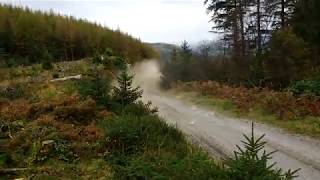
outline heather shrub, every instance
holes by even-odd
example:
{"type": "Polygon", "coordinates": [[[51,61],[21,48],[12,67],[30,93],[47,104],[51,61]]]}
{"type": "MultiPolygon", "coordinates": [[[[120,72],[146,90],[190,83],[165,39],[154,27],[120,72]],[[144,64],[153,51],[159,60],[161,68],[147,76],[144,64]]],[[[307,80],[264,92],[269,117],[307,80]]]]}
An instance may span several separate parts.
{"type": "Polygon", "coordinates": [[[0,118],[4,119],[5,120],[12,121],[19,120],[23,120],[28,119],[31,106],[28,101],[22,100],[15,100],[17,101],[13,101],[6,105],[2,108],[0,110],[0,118]]]}
{"type": "Polygon", "coordinates": [[[84,126],[81,131],[80,135],[88,142],[93,142],[98,140],[102,138],[103,136],[104,138],[104,133],[102,129],[96,125],[94,124],[89,124],[91,125],[84,126]]]}
{"type": "Polygon", "coordinates": [[[52,127],[56,128],[59,133],[59,137],[62,139],[73,141],[83,141],[90,142],[95,141],[102,138],[104,135],[103,130],[96,125],[96,124],[92,123],[88,125],[79,125],[71,123],[62,122],[56,119],[55,118],[54,116],[50,115],[43,115],[36,120],[37,125],[42,126],[52,127]]]}
{"type": "Polygon", "coordinates": [[[52,112],[54,110],[54,106],[52,104],[48,103],[39,102],[37,103],[32,104],[29,110],[29,113],[28,118],[32,119],[36,119],[40,116],[44,114],[52,112]]]}
{"type": "Polygon", "coordinates": [[[55,108],[53,112],[55,116],[55,119],[60,121],[76,123],[85,124],[89,124],[95,118],[96,114],[95,104],[91,101],[89,100],[79,105],[61,106],[55,108]]]}
{"type": "Polygon", "coordinates": [[[206,82],[197,82],[181,83],[177,83],[173,86],[178,90],[189,91],[194,91],[206,96],[210,96],[227,101],[232,102],[236,108],[240,110],[240,112],[246,113],[250,112],[253,108],[260,108],[267,113],[275,116],[279,119],[296,119],[305,117],[310,116],[320,116],[320,103],[319,98],[315,97],[311,98],[307,96],[301,95],[297,97],[291,93],[286,91],[282,92],[278,92],[274,91],[264,88],[246,88],[241,86],[239,87],[234,87],[226,85],[212,81],[206,82]]]}

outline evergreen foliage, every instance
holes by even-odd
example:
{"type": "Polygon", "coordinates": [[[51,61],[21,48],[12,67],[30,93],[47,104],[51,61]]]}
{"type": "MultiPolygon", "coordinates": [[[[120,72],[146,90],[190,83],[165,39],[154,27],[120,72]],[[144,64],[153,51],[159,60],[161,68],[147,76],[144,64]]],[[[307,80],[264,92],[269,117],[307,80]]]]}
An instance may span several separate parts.
{"type": "Polygon", "coordinates": [[[43,66],[41,67],[45,70],[49,70],[53,68],[53,67],[52,63],[48,60],[44,60],[41,65],[43,66]]]}
{"type": "MultiPolygon", "coordinates": [[[[192,50],[190,46],[186,40],[184,40],[181,44],[180,49],[181,47],[181,54],[185,61],[186,60],[190,60],[190,59],[192,55],[192,50]]],[[[173,51],[172,53],[174,53],[173,51]]]]}
{"type": "Polygon", "coordinates": [[[294,175],[300,170],[293,170],[295,171],[289,170],[283,173],[283,169],[275,169],[276,163],[269,164],[268,162],[273,158],[270,156],[276,152],[267,153],[264,149],[267,142],[263,141],[265,134],[255,139],[254,130],[254,125],[252,124],[251,136],[243,135],[246,140],[242,141],[244,147],[243,148],[237,145],[237,149],[234,153],[234,159],[228,159],[226,163],[227,167],[226,171],[228,175],[229,179],[242,180],[255,180],[259,179],[272,180],[290,180],[297,176],[294,175]]]}
{"type": "Polygon", "coordinates": [[[297,81],[291,84],[288,89],[295,94],[307,94],[311,95],[320,96],[320,81],[318,80],[300,80],[302,81],[297,81]]]}
{"type": "MultiPolygon", "coordinates": [[[[316,0],[300,0],[297,4],[295,13],[292,22],[295,32],[307,42],[317,48],[317,52],[319,56],[320,50],[320,21],[319,23],[320,15],[319,11],[320,7],[320,1],[316,0]]],[[[318,59],[318,64],[319,62],[319,57],[318,59]]]]}
{"type": "Polygon", "coordinates": [[[115,54],[128,60],[128,62],[133,62],[147,58],[151,58],[155,53],[152,48],[129,35],[124,33],[119,30],[112,30],[97,24],[81,19],[74,18],[76,17],[59,15],[52,12],[48,12],[34,11],[27,8],[15,7],[8,5],[4,5],[0,4],[0,47],[1,55],[4,54],[2,60],[9,65],[13,63],[9,61],[12,57],[14,61],[17,65],[23,64],[40,63],[44,60],[59,61],[70,61],[92,56],[96,53],[102,54],[107,48],[111,48],[115,54]],[[47,59],[49,55],[51,58],[47,59]]]}
{"type": "Polygon", "coordinates": [[[80,81],[78,84],[78,89],[80,94],[82,98],[87,98],[89,97],[95,100],[98,105],[102,105],[107,106],[110,104],[110,96],[109,94],[111,89],[110,82],[110,81],[105,78],[102,77],[96,69],[90,76],[89,79],[85,79],[80,81]]]}
{"type": "MultiPolygon", "coordinates": [[[[185,41],[177,54],[175,50],[171,53],[171,62],[167,62],[161,67],[162,75],[162,87],[169,88],[172,83],[178,81],[186,82],[191,81],[202,81],[211,80],[228,84],[233,86],[260,87],[265,87],[277,90],[285,90],[289,86],[295,82],[305,80],[318,81],[320,65],[319,52],[320,52],[319,39],[320,30],[318,20],[318,16],[319,3],[315,0],[222,0],[206,0],[204,3],[214,25],[212,28],[212,32],[223,34],[220,41],[213,43],[216,49],[212,54],[208,53],[208,46],[199,46],[201,50],[188,52],[189,47],[185,41]],[[181,61],[184,59],[188,59],[188,61],[181,61]]],[[[294,92],[307,92],[311,89],[300,90],[294,92]]],[[[301,88],[308,86],[298,86],[301,88]]]]}
{"type": "Polygon", "coordinates": [[[274,33],[272,38],[269,44],[269,48],[264,54],[263,61],[266,78],[269,87],[279,88],[286,87],[293,81],[301,80],[306,77],[311,72],[312,61],[311,57],[310,52],[307,45],[302,38],[299,37],[290,30],[281,31],[274,33]]]}
{"type": "Polygon", "coordinates": [[[133,75],[129,75],[127,71],[128,70],[123,70],[119,76],[117,78],[118,83],[118,87],[114,87],[113,92],[113,100],[117,103],[121,105],[122,109],[126,106],[131,104],[133,103],[142,96],[143,91],[139,88],[141,87],[133,87],[132,82],[133,84],[133,75]]]}

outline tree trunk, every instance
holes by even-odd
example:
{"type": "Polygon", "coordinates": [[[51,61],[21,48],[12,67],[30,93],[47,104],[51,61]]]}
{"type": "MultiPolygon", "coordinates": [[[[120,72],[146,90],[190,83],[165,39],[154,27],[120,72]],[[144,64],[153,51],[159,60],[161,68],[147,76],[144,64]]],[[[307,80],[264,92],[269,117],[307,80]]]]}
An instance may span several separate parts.
{"type": "Polygon", "coordinates": [[[261,49],[262,51],[261,44],[261,38],[262,40],[261,35],[261,14],[260,9],[261,1],[259,0],[257,0],[257,31],[258,35],[257,40],[257,53],[260,54],[261,54],[261,49]]]}
{"type": "Polygon", "coordinates": [[[239,9],[238,6],[237,0],[235,0],[234,3],[235,11],[234,9],[233,20],[233,41],[234,45],[233,43],[234,49],[234,56],[236,57],[240,56],[241,53],[240,52],[239,35],[238,18],[238,12],[239,14],[238,9],[239,9]]]}
{"type": "Polygon", "coordinates": [[[285,0],[281,0],[281,28],[284,29],[285,27],[285,0]]]}
{"type": "Polygon", "coordinates": [[[244,19],[243,14],[243,0],[240,0],[238,7],[239,6],[238,10],[239,8],[239,13],[238,11],[239,15],[240,24],[241,32],[241,54],[243,58],[245,55],[246,48],[245,43],[245,37],[244,22],[243,17],[244,19]]]}

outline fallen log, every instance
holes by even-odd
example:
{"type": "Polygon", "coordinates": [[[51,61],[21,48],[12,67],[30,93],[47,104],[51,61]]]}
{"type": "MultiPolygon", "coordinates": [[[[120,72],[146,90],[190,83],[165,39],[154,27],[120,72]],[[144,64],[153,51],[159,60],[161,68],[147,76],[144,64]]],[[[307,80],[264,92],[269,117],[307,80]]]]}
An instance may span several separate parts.
{"type": "Polygon", "coordinates": [[[69,80],[78,80],[82,78],[82,75],[80,74],[81,75],[69,76],[61,78],[58,78],[50,80],[50,82],[64,81],[69,80]]]}
{"type": "Polygon", "coordinates": [[[0,174],[5,174],[14,173],[20,171],[25,171],[31,169],[29,168],[8,168],[6,169],[0,169],[0,174]]]}

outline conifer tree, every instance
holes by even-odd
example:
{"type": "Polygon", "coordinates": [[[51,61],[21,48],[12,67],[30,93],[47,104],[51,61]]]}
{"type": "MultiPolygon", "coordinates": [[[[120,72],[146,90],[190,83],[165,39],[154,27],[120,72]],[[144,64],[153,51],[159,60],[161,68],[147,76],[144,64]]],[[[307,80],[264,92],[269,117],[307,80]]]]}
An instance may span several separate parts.
{"type": "Polygon", "coordinates": [[[270,15],[271,14],[274,16],[273,21],[273,26],[277,29],[281,28],[282,29],[286,28],[289,24],[289,21],[292,17],[294,13],[295,6],[297,2],[297,0],[266,0],[268,7],[270,15]]]}
{"type": "Polygon", "coordinates": [[[238,56],[244,56],[245,52],[245,24],[244,20],[245,18],[246,4],[247,6],[246,0],[205,0],[205,5],[207,5],[207,11],[211,16],[211,21],[215,23],[215,27],[212,27],[213,32],[224,33],[224,39],[230,39],[233,51],[233,56],[237,57],[238,56]]]}
{"type": "Polygon", "coordinates": [[[190,60],[190,59],[192,55],[192,50],[190,46],[186,40],[184,40],[181,45],[180,47],[181,49],[181,53],[182,57],[186,60],[190,60]]]}
{"type": "Polygon", "coordinates": [[[108,106],[110,98],[109,93],[111,88],[110,85],[110,81],[107,79],[102,77],[102,73],[98,70],[96,66],[95,65],[92,71],[89,75],[89,79],[81,80],[79,83],[79,92],[82,97],[85,98],[89,97],[95,100],[98,105],[108,106]]]}
{"type": "Polygon", "coordinates": [[[254,126],[252,122],[251,136],[243,135],[245,139],[244,141],[240,141],[243,143],[243,148],[237,145],[238,150],[234,152],[235,158],[231,159],[232,158],[228,159],[226,164],[228,167],[227,172],[230,179],[245,180],[265,179],[280,180],[290,180],[294,178],[299,169],[293,171],[289,170],[285,172],[281,169],[275,169],[274,167],[276,163],[269,164],[268,162],[272,159],[271,155],[275,153],[276,151],[271,152],[267,153],[264,149],[267,142],[263,141],[264,135],[260,136],[259,138],[255,138],[254,131],[254,126]]]}
{"type": "Polygon", "coordinates": [[[122,110],[125,106],[129,105],[133,103],[142,96],[143,91],[141,90],[139,86],[137,87],[133,87],[132,82],[133,84],[133,75],[129,75],[127,71],[128,70],[123,70],[121,74],[117,77],[118,85],[118,87],[114,87],[113,96],[114,101],[120,104],[121,104],[122,110]]]}

